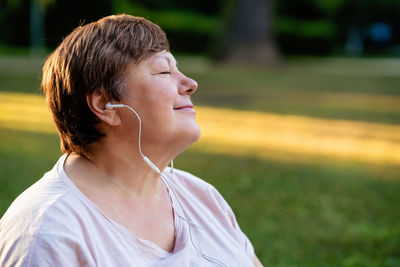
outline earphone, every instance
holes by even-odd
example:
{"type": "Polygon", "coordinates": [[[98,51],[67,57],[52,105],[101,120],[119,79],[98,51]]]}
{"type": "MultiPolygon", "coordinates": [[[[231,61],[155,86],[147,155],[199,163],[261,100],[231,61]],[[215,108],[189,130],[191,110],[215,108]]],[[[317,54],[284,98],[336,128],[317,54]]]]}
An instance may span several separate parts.
{"type": "MultiPolygon", "coordinates": [[[[164,182],[168,188],[173,194],[177,200],[182,210],[188,225],[189,229],[189,234],[191,242],[196,251],[205,259],[219,266],[226,267],[226,265],[217,259],[211,257],[205,254],[199,249],[197,247],[194,243],[192,236],[191,224],[193,223],[189,220],[189,216],[187,215],[185,210],[182,204],[175,191],[164,175],[156,165],[146,156],[142,153],[141,148],[141,119],[138,113],[131,107],[127,105],[123,104],[113,104],[109,101],[105,106],[106,109],[119,108],[127,108],[133,112],[137,117],[139,121],[139,125],[138,146],[139,152],[143,159],[156,173],[160,175],[161,178],[164,182]]],[[[174,172],[173,161],[171,161],[171,173],[174,177],[174,172]]]]}
{"type": "Polygon", "coordinates": [[[138,146],[139,152],[141,155],[144,161],[157,173],[161,175],[161,172],[157,166],[146,156],[142,153],[141,148],[141,119],[139,115],[134,109],[127,105],[121,104],[113,104],[109,102],[105,105],[106,110],[107,109],[118,108],[122,108],[124,107],[130,109],[137,117],[139,121],[139,129],[138,146]]]}

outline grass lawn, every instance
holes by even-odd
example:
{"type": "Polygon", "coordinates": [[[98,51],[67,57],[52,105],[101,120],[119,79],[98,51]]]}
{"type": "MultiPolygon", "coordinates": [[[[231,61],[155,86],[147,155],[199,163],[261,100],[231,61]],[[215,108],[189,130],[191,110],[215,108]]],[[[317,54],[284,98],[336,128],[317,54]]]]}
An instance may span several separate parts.
{"type": "MultiPolygon", "coordinates": [[[[400,266],[400,125],[400,60],[386,59],[297,58],[288,60],[280,69],[251,68],[213,65],[202,57],[178,57],[180,68],[199,82],[199,90],[193,97],[198,113],[198,121],[202,129],[202,139],[175,160],[176,167],[192,172],[215,185],[232,207],[243,230],[251,240],[261,261],[267,266],[400,266]]],[[[43,98],[38,89],[43,59],[20,56],[0,56],[0,215],[2,215],[14,198],[51,168],[60,155],[58,137],[48,115],[43,98]]]]}

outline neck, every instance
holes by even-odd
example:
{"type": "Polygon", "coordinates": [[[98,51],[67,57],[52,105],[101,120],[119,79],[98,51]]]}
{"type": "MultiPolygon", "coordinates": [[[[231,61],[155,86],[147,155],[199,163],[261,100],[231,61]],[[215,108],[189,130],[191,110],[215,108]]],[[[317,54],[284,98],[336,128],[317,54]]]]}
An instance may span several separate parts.
{"type": "Polygon", "coordinates": [[[89,161],[99,170],[104,173],[106,178],[111,184],[124,191],[128,191],[135,194],[136,196],[141,197],[147,195],[152,195],[158,192],[159,188],[159,175],[145,163],[140,154],[133,158],[127,158],[119,155],[118,153],[113,155],[108,154],[105,158],[102,153],[88,158],[89,161]]]}
{"type": "MultiPolygon", "coordinates": [[[[137,198],[147,198],[160,195],[162,188],[160,175],[151,168],[143,159],[139,152],[126,151],[126,148],[115,149],[115,146],[109,146],[103,143],[100,153],[90,153],[84,157],[77,155],[70,155],[70,162],[75,163],[74,168],[81,170],[80,173],[85,173],[88,177],[92,177],[93,183],[110,188],[114,191],[137,198]]],[[[162,171],[167,165],[169,160],[158,157],[152,157],[149,153],[148,158],[162,171]]]]}

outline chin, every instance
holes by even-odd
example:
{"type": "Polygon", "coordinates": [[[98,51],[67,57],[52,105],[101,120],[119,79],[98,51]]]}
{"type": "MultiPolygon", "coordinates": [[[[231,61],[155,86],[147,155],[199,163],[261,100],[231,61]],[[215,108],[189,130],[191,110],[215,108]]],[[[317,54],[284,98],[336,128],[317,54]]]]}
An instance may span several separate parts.
{"type": "Polygon", "coordinates": [[[193,136],[193,142],[191,144],[195,143],[196,142],[197,142],[201,135],[201,131],[198,125],[196,124],[197,126],[194,132],[193,133],[192,138],[193,136]]]}
{"type": "Polygon", "coordinates": [[[194,123],[189,126],[185,127],[184,131],[181,131],[179,134],[179,140],[185,148],[185,149],[189,146],[196,142],[197,142],[200,137],[201,133],[199,126],[198,127],[197,123],[194,123]]]}
{"type": "Polygon", "coordinates": [[[190,145],[194,143],[197,142],[200,137],[201,133],[199,126],[198,126],[196,122],[195,124],[190,126],[185,129],[185,136],[184,140],[187,140],[189,146],[190,145]]]}

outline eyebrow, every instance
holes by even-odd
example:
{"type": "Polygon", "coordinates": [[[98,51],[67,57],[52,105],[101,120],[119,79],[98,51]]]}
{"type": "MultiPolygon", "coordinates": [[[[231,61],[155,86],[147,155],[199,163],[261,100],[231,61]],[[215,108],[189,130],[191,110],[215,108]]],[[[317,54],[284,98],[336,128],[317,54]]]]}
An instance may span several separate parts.
{"type": "MultiPolygon", "coordinates": [[[[169,57],[162,55],[157,56],[159,57],[167,60],[168,64],[171,64],[171,59],[169,57]]],[[[175,64],[177,68],[178,66],[178,62],[175,58],[175,64]]]]}

